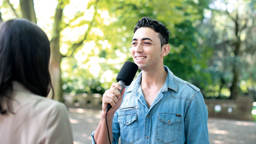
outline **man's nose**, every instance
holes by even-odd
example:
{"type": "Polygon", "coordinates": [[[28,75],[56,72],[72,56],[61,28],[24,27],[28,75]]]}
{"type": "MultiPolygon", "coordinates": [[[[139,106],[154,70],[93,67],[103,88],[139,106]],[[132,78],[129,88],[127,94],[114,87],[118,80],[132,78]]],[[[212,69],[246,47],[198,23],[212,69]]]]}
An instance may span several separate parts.
{"type": "Polygon", "coordinates": [[[138,44],[135,49],[136,52],[143,52],[143,47],[141,43],[138,43],[138,44]]]}

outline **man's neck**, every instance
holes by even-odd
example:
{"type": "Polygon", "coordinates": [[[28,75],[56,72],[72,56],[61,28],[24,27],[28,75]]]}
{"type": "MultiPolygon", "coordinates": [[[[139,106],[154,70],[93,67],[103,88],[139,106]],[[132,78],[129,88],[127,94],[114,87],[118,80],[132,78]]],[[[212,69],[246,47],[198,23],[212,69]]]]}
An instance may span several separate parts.
{"type": "Polygon", "coordinates": [[[164,85],[167,75],[167,73],[163,66],[161,68],[149,71],[142,71],[142,79],[141,84],[142,88],[148,88],[146,89],[153,87],[162,87],[164,85]]]}

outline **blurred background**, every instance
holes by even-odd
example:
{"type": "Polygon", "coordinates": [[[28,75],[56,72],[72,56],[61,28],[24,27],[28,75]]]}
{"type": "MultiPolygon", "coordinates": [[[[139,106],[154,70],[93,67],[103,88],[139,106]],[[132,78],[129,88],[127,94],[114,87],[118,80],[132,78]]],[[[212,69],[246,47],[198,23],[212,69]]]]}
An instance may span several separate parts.
{"type": "Polygon", "coordinates": [[[100,108],[102,95],[115,79],[124,62],[128,60],[132,61],[129,50],[131,46],[131,40],[133,36],[133,29],[139,19],[146,17],[160,21],[169,29],[170,33],[169,43],[171,47],[169,55],[165,57],[164,64],[168,66],[175,75],[199,87],[205,98],[209,113],[209,117],[243,120],[256,121],[256,71],[256,0],[152,0],[0,0],[0,21],[5,21],[14,18],[25,18],[39,25],[48,35],[51,45],[51,52],[50,71],[55,91],[55,95],[54,99],[64,103],[69,107],[100,108]]]}

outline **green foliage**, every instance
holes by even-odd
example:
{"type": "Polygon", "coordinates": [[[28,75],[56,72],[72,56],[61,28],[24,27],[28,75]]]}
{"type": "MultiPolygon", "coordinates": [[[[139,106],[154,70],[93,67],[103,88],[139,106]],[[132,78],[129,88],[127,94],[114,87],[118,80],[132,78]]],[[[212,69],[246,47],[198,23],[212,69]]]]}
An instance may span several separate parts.
{"type": "MultiPolygon", "coordinates": [[[[10,5],[8,3],[7,0],[3,0],[1,5],[1,3],[0,2],[1,7],[0,5],[0,9],[2,14],[3,20],[6,20],[12,18],[16,18],[16,17],[13,12],[13,11],[10,7],[11,4],[12,7],[14,7],[14,4],[10,3],[10,5]]],[[[21,18],[22,13],[21,12],[20,6],[19,5],[15,5],[17,8],[16,7],[15,11],[19,18],[20,16],[21,18]]]]}
{"type": "MultiPolygon", "coordinates": [[[[133,29],[139,19],[143,17],[148,17],[159,20],[167,26],[171,33],[169,42],[172,47],[170,55],[165,58],[165,64],[170,67],[173,72],[180,77],[191,82],[197,82],[197,86],[202,87],[206,86],[209,80],[209,76],[205,71],[207,58],[211,53],[202,47],[199,47],[198,37],[200,37],[194,26],[194,22],[202,20],[203,16],[203,9],[208,6],[206,1],[199,1],[198,3],[179,0],[173,1],[164,1],[154,0],[150,1],[146,0],[132,0],[128,1],[118,0],[112,1],[109,0],[105,1],[101,1],[97,2],[98,12],[92,27],[99,28],[104,34],[101,36],[91,33],[84,42],[84,46],[79,49],[76,53],[82,50],[84,54],[82,55],[85,57],[83,63],[89,63],[91,56],[103,60],[97,64],[100,65],[100,70],[99,77],[91,76],[94,77],[96,81],[101,81],[101,86],[104,88],[109,88],[111,83],[115,81],[115,77],[125,60],[132,60],[129,50],[131,46],[131,40],[133,36],[133,29]],[[98,53],[92,52],[94,50],[86,51],[85,43],[91,40],[95,42],[94,49],[99,49],[98,53]],[[112,71],[112,75],[108,75],[111,80],[106,81],[101,76],[109,72],[110,69],[112,71]],[[103,18],[101,14],[104,12],[108,13],[109,18],[103,18]],[[103,46],[102,43],[109,44],[109,47],[103,46]],[[109,19],[110,23],[105,23],[106,19],[109,19]]],[[[90,21],[81,20],[77,26],[89,25],[90,21]]],[[[87,75],[83,77],[85,84],[90,77],[87,75]]],[[[94,6],[95,1],[91,1],[91,6],[94,6]]],[[[88,73],[89,65],[84,73],[88,73]]],[[[78,64],[77,69],[82,69],[78,64]]],[[[69,45],[74,42],[70,42],[66,44],[69,45]]],[[[68,49],[72,50],[72,46],[68,49]]],[[[63,77],[64,82],[65,84],[65,79],[63,77]]],[[[76,77],[80,77],[78,74],[76,77]]]]}
{"type": "Polygon", "coordinates": [[[62,8],[66,8],[64,7],[70,3],[70,0],[58,0],[59,5],[57,5],[61,7],[62,8]]]}
{"type": "Polygon", "coordinates": [[[193,27],[192,22],[187,20],[182,23],[178,24],[175,25],[173,33],[171,33],[169,42],[171,46],[171,50],[169,55],[164,59],[164,63],[171,69],[173,73],[179,77],[188,81],[189,81],[197,86],[202,89],[205,89],[206,87],[210,82],[210,77],[209,73],[206,72],[207,65],[206,61],[211,54],[211,50],[207,49],[204,47],[200,46],[198,39],[200,39],[200,36],[197,30],[193,27]]]}
{"type": "MultiPolygon", "coordinates": [[[[255,1],[249,3],[241,0],[236,1],[242,4],[249,4],[249,8],[245,9],[239,16],[248,18],[247,29],[241,31],[242,45],[241,54],[238,56],[234,56],[233,48],[234,40],[234,26],[230,19],[223,9],[212,5],[217,1],[205,0],[195,0],[191,1],[175,0],[167,0],[163,1],[157,0],[87,0],[78,2],[74,0],[57,0],[55,2],[62,2],[61,6],[64,15],[60,24],[60,51],[63,56],[61,66],[62,70],[63,88],[64,92],[81,93],[102,93],[110,87],[111,83],[116,81],[115,78],[123,63],[127,60],[132,61],[130,52],[131,42],[133,35],[133,29],[137,22],[143,17],[149,17],[160,21],[169,28],[170,34],[169,44],[171,45],[171,50],[169,55],[165,57],[164,62],[172,71],[177,76],[194,84],[200,88],[205,96],[211,95],[216,96],[226,97],[233,77],[231,65],[235,62],[238,67],[241,76],[239,80],[241,88],[245,93],[247,88],[251,88],[255,87],[256,75],[255,38],[255,21],[252,17],[250,10],[255,10],[255,1]],[[208,14],[207,18],[204,17],[208,14]]],[[[7,15],[12,18],[13,14],[5,0],[1,8],[6,10],[2,13],[5,20],[7,15]]],[[[54,17],[50,17],[44,28],[47,32],[51,30],[54,17]]],[[[246,19],[241,19],[240,25],[246,24],[246,19]]],[[[20,15],[20,7],[15,7],[16,12],[20,15]]],[[[229,14],[234,17],[237,14],[233,11],[229,14]]],[[[230,0],[225,0],[224,2],[232,4],[230,0]]],[[[49,38],[54,37],[49,33],[49,38]]]]}
{"type": "MultiPolygon", "coordinates": [[[[230,89],[233,81],[234,75],[234,70],[238,72],[239,75],[238,80],[238,88],[241,93],[246,93],[248,88],[252,88],[255,87],[255,82],[253,85],[252,81],[256,81],[253,73],[255,68],[255,36],[251,33],[255,33],[255,29],[254,14],[255,10],[252,6],[253,2],[244,1],[240,0],[235,2],[226,0],[220,3],[213,1],[210,6],[210,10],[205,10],[205,12],[208,16],[203,21],[198,29],[205,39],[202,44],[209,47],[212,49],[212,55],[213,56],[209,57],[207,70],[211,77],[212,82],[205,91],[211,91],[210,87],[219,87],[213,90],[217,93],[222,91],[222,88],[226,89],[230,89]],[[238,50],[236,50],[236,46],[240,46],[238,50]],[[221,4],[222,7],[218,6],[221,4]]],[[[221,92],[217,96],[222,94],[221,92]]]]}
{"type": "Polygon", "coordinates": [[[63,59],[62,64],[62,70],[63,88],[64,92],[69,93],[98,93],[103,94],[105,90],[97,77],[95,78],[88,70],[84,68],[78,67],[78,63],[75,58],[70,58],[68,59],[63,59]]]}

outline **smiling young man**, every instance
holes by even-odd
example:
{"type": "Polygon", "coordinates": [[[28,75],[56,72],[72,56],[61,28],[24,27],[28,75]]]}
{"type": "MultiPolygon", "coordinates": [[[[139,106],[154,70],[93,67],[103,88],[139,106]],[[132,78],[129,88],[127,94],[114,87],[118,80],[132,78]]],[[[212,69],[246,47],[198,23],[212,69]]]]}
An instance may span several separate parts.
{"type": "Polygon", "coordinates": [[[128,144],[161,144],[165,143],[180,144],[209,144],[207,123],[208,115],[207,109],[202,95],[199,89],[193,85],[177,77],[163,64],[164,56],[167,56],[170,50],[170,47],[168,43],[169,33],[166,27],[160,22],[146,18],[141,18],[134,29],[134,36],[132,40],[132,46],[131,51],[134,62],[136,63],[141,71],[136,80],[128,87],[127,87],[120,93],[121,86],[117,83],[113,83],[110,89],[105,92],[103,96],[102,111],[102,117],[96,131],[92,133],[92,143],[103,144],[109,143],[107,129],[105,121],[106,107],[109,102],[112,106],[107,115],[110,138],[113,144],[117,144],[120,136],[121,138],[121,143],[128,144]]]}

